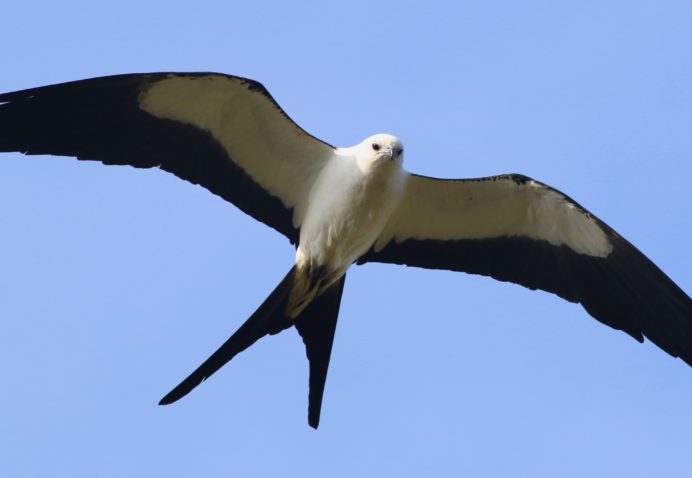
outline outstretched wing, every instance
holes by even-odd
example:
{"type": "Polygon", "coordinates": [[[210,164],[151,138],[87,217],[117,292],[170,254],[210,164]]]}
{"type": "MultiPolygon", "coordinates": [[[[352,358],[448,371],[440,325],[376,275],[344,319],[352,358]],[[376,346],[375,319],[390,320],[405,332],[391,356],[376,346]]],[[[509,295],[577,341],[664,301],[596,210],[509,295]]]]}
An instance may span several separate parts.
{"type": "Polygon", "coordinates": [[[301,218],[312,182],[333,152],[333,147],[309,135],[288,117],[261,84],[244,78],[212,73],[153,73],[110,76],[36,88],[0,95],[0,151],[69,156],[111,164],[129,165],[139,168],[159,167],[195,184],[199,184],[235,205],[248,214],[284,234],[293,242],[297,242],[301,218]]]}
{"type": "Polygon", "coordinates": [[[413,175],[409,177],[403,200],[371,251],[360,259],[359,263],[371,261],[400,264],[433,269],[445,269],[483,275],[519,284],[533,290],[539,289],[554,293],[569,301],[579,303],[596,319],[616,329],[622,330],[641,342],[645,336],[668,353],[692,365],[692,300],[650,260],[612,229],[561,192],[527,177],[515,174],[467,180],[443,180],[413,175]]]}

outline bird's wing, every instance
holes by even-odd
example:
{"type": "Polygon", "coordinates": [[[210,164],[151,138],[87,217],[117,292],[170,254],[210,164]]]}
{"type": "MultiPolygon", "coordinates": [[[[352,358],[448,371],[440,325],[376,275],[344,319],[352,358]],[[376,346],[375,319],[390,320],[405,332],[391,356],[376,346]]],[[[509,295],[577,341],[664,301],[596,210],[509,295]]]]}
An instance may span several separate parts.
{"type": "Polygon", "coordinates": [[[436,269],[445,269],[489,276],[501,281],[513,282],[533,290],[539,289],[554,293],[569,301],[579,303],[596,319],[616,329],[622,330],[641,342],[644,335],[664,350],[692,365],[692,300],[650,260],[612,229],[567,196],[548,186],[524,176],[514,174],[468,180],[443,180],[413,175],[409,176],[403,199],[371,251],[360,259],[359,263],[373,261],[436,269]]]}
{"type": "Polygon", "coordinates": [[[232,203],[248,214],[286,235],[293,242],[297,241],[302,212],[306,205],[309,189],[320,170],[332,155],[334,148],[308,134],[290,119],[261,84],[244,78],[212,73],[151,73],[103,77],[0,94],[0,151],[69,156],[111,164],[127,164],[140,168],[158,167],[195,184],[199,184],[232,203]]]}

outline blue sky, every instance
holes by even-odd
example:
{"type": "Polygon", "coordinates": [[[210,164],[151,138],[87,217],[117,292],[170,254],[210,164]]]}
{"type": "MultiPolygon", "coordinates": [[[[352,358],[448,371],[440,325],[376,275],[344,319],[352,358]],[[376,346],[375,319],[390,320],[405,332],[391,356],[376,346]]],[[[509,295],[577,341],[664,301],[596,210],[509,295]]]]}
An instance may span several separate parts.
{"type": "MultiPolygon", "coordinates": [[[[80,163],[69,158],[0,156],[0,370],[4,379],[0,403],[0,476],[206,476],[450,476],[505,477],[689,476],[692,466],[692,369],[649,344],[642,345],[592,319],[579,307],[546,294],[476,276],[379,265],[353,267],[347,279],[319,431],[307,427],[307,366],[301,341],[293,330],[260,342],[179,403],[161,408],[155,403],[234,331],[266,296],[292,264],[293,250],[284,238],[203,189],[163,173],[80,163]]],[[[300,126],[332,144],[348,146],[377,131],[397,134],[406,146],[406,167],[413,172],[442,177],[472,177],[520,171],[566,192],[633,242],[689,293],[692,289],[692,199],[692,8],[688,1],[640,1],[338,2],[40,2],[9,0],[2,8],[0,91],[108,74],[153,71],[221,71],[260,80],[300,126]]]]}

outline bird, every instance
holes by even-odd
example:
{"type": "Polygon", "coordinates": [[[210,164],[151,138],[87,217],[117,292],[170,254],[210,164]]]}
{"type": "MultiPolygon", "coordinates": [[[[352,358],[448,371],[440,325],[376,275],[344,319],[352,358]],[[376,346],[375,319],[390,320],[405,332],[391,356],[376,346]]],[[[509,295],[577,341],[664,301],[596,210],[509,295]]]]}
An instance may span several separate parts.
{"type": "Polygon", "coordinates": [[[64,156],[138,168],[158,168],[220,196],[250,216],[283,234],[296,249],[294,265],[257,310],[203,363],[159,401],[163,406],[180,400],[238,354],[263,337],[294,327],[302,338],[309,364],[308,425],[318,428],[325,385],[347,270],[353,265],[383,263],[477,274],[554,294],[570,302],[581,304],[587,313],[600,322],[643,342],[645,337],[666,352],[692,366],[692,299],[637,248],[573,199],[553,187],[518,173],[466,179],[442,179],[410,173],[403,168],[404,148],[400,138],[379,132],[350,147],[336,147],[309,134],[289,117],[259,81],[220,73],[158,72],[97,77],[0,94],[0,152],[64,156]]]}

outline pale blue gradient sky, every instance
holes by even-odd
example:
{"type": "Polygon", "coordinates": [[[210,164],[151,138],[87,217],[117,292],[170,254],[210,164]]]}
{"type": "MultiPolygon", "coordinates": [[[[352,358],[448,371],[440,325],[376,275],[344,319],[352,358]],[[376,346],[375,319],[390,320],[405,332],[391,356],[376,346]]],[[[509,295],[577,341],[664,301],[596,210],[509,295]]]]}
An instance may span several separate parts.
{"type": "MultiPolygon", "coordinates": [[[[0,368],[0,476],[179,477],[275,476],[688,477],[692,471],[692,369],[648,344],[643,345],[594,321],[581,308],[548,295],[474,276],[379,265],[354,267],[347,279],[319,431],[306,425],[307,366],[301,341],[293,330],[260,342],[178,404],[160,408],[155,403],[241,324],[291,266],[294,251],[283,237],[204,190],[164,173],[80,163],[71,159],[1,155],[0,160],[0,368]]],[[[569,194],[633,242],[689,293],[692,289],[692,3],[685,1],[621,1],[355,2],[38,2],[11,0],[2,6],[0,91],[108,74],[153,71],[221,71],[260,80],[298,124],[332,144],[348,146],[377,131],[397,134],[406,146],[406,167],[417,173],[445,177],[469,177],[514,172],[530,175],[569,194]]]]}

